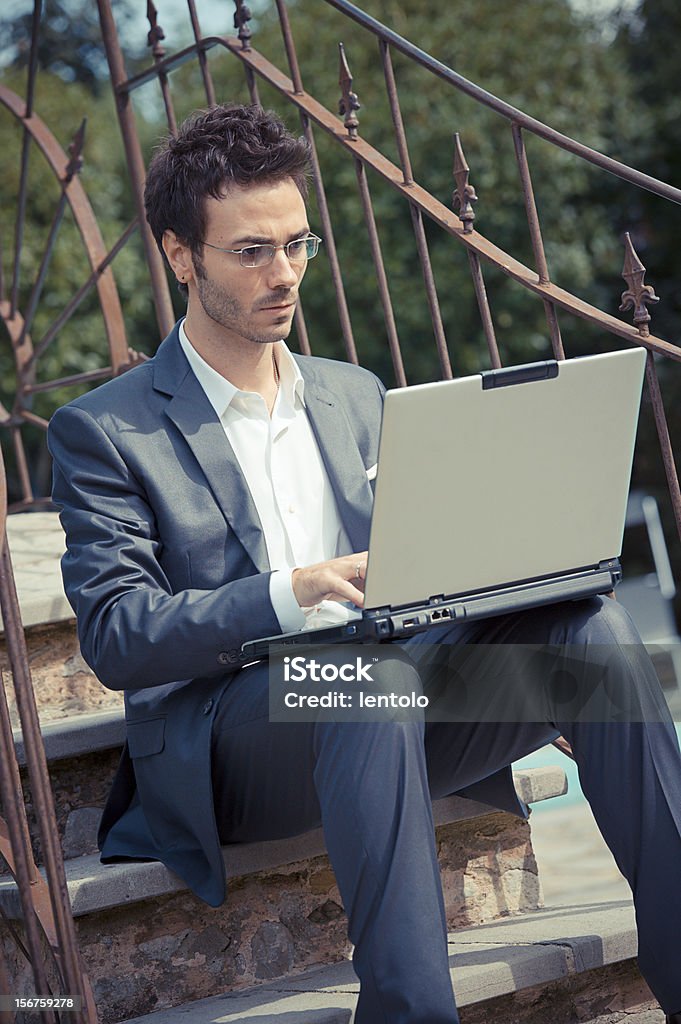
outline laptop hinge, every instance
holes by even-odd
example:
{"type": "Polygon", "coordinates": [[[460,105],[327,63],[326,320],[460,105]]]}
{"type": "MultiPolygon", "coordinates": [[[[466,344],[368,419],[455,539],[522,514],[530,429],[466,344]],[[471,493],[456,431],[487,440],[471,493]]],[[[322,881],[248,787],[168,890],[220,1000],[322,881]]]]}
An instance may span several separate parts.
{"type": "Polygon", "coordinates": [[[622,568],[618,558],[613,558],[611,559],[604,560],[599,563],[598,569],[602,571],[610,571],[614,587],[621,581],[623,574],[622,568]]]}
{"type": "Polygon", "coordinates": [[[559,373],[559,363],[555,360],[549,360],[532,363],[481,372],[483,390],[548,379],[556,378],[559,373]]]}

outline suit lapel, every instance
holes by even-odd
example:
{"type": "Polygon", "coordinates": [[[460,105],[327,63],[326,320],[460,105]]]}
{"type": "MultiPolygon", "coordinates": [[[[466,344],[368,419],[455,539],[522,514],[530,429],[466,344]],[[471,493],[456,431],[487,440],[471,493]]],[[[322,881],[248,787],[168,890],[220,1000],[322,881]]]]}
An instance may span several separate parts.
{"type": "Polygon", "coordinates": [[[267,572],[270,568],[264,536],[259,517],[238,461],[212,406],[186,360],[180,346],[176,328],[159,349],[155,358],[154,387],[171,396],[165,412],[184,436],[209,484],[223,514],[259,572],[267,572]]]}
{"type": "Polygon", "coordinates": [[[305,380],[305,400],[309,419],[316,437],[326,470],[333,488],[340,515],[353,547],[353,552],[368,549],[372,494],[367,478],[364,464],[345,412],[332,393],[316,382],[306,366],[299,363],[305,380]]]}
{"type": "MultiPolygon", "coordinates": [[[[154,356],[154,388],[169,396],[166,413],[185,438],[205,476],[224,515],[258,571],[265,572],[270,568],[261,522],[236,456],[212,407],[182,352],[176,326],[154,356]]],[[[338,506],[340,515],[355,552],[368,548],[372,495],[363,461],[345,412],[333,394],[318,383],[309,365],[299,361],[305,384],[305,399],[307,411],[338,506]]]]}

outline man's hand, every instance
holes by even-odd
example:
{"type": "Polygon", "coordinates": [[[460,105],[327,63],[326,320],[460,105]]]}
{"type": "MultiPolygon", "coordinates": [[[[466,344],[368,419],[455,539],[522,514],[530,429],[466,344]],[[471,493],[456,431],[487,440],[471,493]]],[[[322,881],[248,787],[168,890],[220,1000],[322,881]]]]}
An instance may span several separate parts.
{"type": "Polygon", "coordinates": [[[364,602],[363,592],[368,551],[344,556],[303,568],[295,568],[292,573],[292,585],[295,597],[301,607],[310,607],[324,600],[349,601],[361,608],[364,602]]]}

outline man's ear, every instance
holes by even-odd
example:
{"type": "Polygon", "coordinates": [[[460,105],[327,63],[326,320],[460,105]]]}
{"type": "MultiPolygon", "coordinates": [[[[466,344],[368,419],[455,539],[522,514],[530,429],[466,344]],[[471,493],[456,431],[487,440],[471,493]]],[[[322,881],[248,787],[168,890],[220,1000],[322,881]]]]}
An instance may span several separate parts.
{"type": "Polygon", "coordinates": [[[168,229],[163,233],[162,245],[169,264],[179,283],[187,283],[193,276],[194,272],[190,249],[178,239],[174,232],[168,229]]]}

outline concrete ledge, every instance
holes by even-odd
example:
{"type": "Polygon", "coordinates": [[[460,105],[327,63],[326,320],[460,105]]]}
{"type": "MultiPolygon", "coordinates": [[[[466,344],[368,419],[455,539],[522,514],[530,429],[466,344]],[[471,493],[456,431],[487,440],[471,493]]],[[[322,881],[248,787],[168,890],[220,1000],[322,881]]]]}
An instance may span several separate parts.
{"type": "MultiPolygon", "coordinates": [[[[124,712],[122,707],[98,712],[84,713],[48,722],[40,726],[48,763],[123,746],[126,734],[124,712]]],[[[15,730],[13,734],[18,763],[23,767],[26,763],[24,741],[20,730],[15,730]]]]}
{"type": "MultiPolygon", "coordinates": [[[[510,994],[519,990],[571,978],[578,974],[631,959],[636,956],[637,944],[633,907],[628,901],[580,907],[561,907],[542,910],[449,934],[450,968],[459,1007],[465,1007],[510,994]]],[[[350,962],[309,970],[301,975],[245,992],[224,994],[130,1019],[126,1024],[235,1024],[252,1020],[265,1024],[349,1024],[358,991],[358,984],[350,962]]]]}
{"type": "MultiPolygon", "coordinates": [[[[98,854],[66,860],[67,881],[74,916],[79,917],[99,911],[183,891],[187,888],[183,881],[159,862],[128,862],[106,865],[101,864],[98,854]]],[[[326,853],[322,830],[318,829],[290,839],[227,846],[222,849],[227,878],[243,877],[315,857],[326,853]]],[[[523,770],[513,774],[517,789],[525,803],[533,803],[563,794],[567,787],[565,772],[556,767],[523,770]]],[[[495,810],[487,805],[455,797],[448,797],[434,802],[434,814],[436,825],[466,820],[491,813],[495,810]]],[[[11,919],[21,919],[21,911],[17,888],[12,878],[6,877],[0,881],[0,907],[11,919]]]]}
{"type": "MultiPolygon", "coordinates": [[[[75,857],[67,862],[70,895],[74,905],[79,944],[94,989],[102,1024],[112,1024],[171,1004],[176,1006],[213,995],[218,991],[247,992],[260,983],[286,985],[288,979],[326,963],[344,963],[349,953],[345,913],[319,830],[287,841],[231,846],[223,850],[226,873],[232,877],[229,897],[220,908],[207,907],[159,863],[127,863],[102,867],[96,856],[75,857]]],[[[462,800],[449,799],[436,804],[436,840],[446,913],[450,928],[468,928],[534,910],[541,905],[541,892],[528,823],[521,818],[462,800]]],[[[520,777],[525,796],[534,792],[546,798],[551,790],[541,770],[520,777]]],[[[17,952],[10,965],[13,991],[23,991],[29,984],[27,966],[17,952]]],[[[326,1007],[315,998],[319,1011],[304,1018],[313,1024],[326,1019],[326,1007]]],[[[10,881],[0,902],[9,911],[16,894],[10,881]]],[[[558,771],[558,793],[564,789],[563,773],[558,771]]]]}
{"type": "Polygon", "coordinates": [[[29,512],[7,516],[7,534],[22,619],[24,627],[73,619],[73,612],[65,596],[61,579],[60,560],[65,548],[65,538],[57,512],[29,512]]]}
{"type": "Polygon", "coordinates": [[[551,908],[524,914],[518,917],[456,932],[450,935],[450,961],[459,968],[457,990],[462,1005],[484,998],[492,998],[514,990],[636,957],[638,945],[633,904],[628,900],[583,906],[551,908]]]}
{"type": "Polygon", "coordinates": [[[562,767],[555,765],[550,766],[518,770],[513,771],[514,784],[517,794],[523,802],[529,805],[566,794],[568,790],[568,782],[566,774],[562,767]]]}

